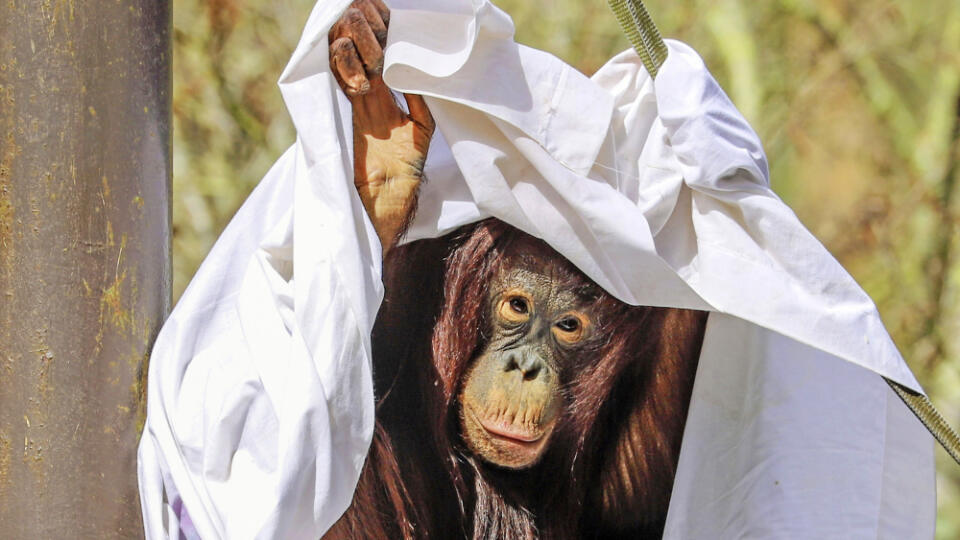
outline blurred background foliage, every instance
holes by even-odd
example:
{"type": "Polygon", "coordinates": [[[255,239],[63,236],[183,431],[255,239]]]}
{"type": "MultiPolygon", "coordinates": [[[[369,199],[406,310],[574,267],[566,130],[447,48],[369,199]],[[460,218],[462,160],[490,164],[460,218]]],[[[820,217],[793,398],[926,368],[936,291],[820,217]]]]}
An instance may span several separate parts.
{"type": "MultiPolygon", "coordinates": [[[[693,45],[764,141],[771,165],[774,188],[875,299],[890,332],[934,401],[954,425],[960,424],[960,231],[960,4],[955,0],[911,2],[880,0],[775,0],[767,2],[736,0],[648,0],[646,4],[665,35],[693,45]]],[[[178,298],[226,223],[276,158],[296,136],[275,83],[295,44],[314,0],[174,0],[174,290],[178,298]]],[[[589,75],[627,44],[603,0],[498,0],[498,4],[514,17],[519,42],[552,52],[589,75]]],[[[938,449],[938,539],[960,538],[960,470],[938,449]]]]}

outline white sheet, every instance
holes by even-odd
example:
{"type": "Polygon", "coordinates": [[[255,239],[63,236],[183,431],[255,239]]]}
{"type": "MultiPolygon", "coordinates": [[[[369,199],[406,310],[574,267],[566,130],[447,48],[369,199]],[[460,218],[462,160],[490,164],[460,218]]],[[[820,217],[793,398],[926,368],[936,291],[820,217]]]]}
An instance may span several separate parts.
{"type": "MultiPolygon", "coordinates": [[[[675,41],[655,82],[630,50],[615,57],[590,80],[548,54],[514,44],[510,18],[486,0],[393,0],[384,79],[395,90],[424,94],[439,126],[425,170],[428,177],[408,239],[429,238],[492,215],[544,239],[607,290],[627,303],[711,309],[667,523],[665,538],[932,538],[935,514],[932,440],[876,374],[921,390],[887,334],[872,302],[769,188],[767,163],[759,140],[688,46],[675,41]]],[[[147,538],[318,538],[349,505],[374,426],[369,335],[382,297],[380,243],[352,185],[350,107],[328,70],[327,31],[350,0],[319,2],[279,83],[299,136],[246,202],[220,238],[160,333],[150,362],[148,416],[139,456],[141,494],[147,538]]]]}

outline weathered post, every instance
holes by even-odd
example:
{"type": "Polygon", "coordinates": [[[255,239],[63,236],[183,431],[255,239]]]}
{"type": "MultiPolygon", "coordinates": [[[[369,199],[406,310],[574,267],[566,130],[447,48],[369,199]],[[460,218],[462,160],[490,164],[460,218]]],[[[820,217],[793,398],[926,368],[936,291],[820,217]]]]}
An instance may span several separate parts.
{"type": "Polygon", "coordinates": [[[136,446],[145,413],[144,389],[148,351],[170,304],[170,3],[166,0],[89,1],[69,0],[5,0],[0,3],[0,539],[142,537],[136,479],[136,446]]]}

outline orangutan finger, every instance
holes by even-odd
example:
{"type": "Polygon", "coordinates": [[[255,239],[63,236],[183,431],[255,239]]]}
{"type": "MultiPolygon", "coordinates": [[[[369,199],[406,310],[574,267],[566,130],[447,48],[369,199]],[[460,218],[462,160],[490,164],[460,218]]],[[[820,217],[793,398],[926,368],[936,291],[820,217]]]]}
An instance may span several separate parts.
{"type": "Polygon", "coordinates": [[[379,12],[370,0],[357,0],[353,5],[362,11],[381,48],[386,47],[387,32],[387,28],[379,12]]]}
{"type": "Polygon", "coordinates": [[[370,88],[370,83],[363,65],[358,55],[353,41],[347,37],[342,37],[335,40],[331,46],[331,69],[337,78],[338,82],[345,93],[351,96],[366,94],[370,88]]]}
{"type": "Polygon", "coordinates": [[[389,27],[390,13],[389,9],[382,0],[369,0],[372,5],[378,12],[382,21],[386,27],[389,27]]]}
{"type": "Polygon", "coordinates": [[[367,70],[369,76],[374,76],[379,74],[382,68],[383,58],[383,50],[364,14],[358,8],[349,8],[341,20],[343,26],[341,30],[344,36],[352,39],[360,58],[367,70]]]}
{"type": "Polygon", "coordinates": [[[342,16],[336,21],[334,23],[328,33],[328,44],[332,44],[336,40],[342,37],[345,37],[344,32],[344,21],[346,14],[346,10],[342,16]]]}
{"type": "Polygon", "coordinates": [[[435,127],[435,122],[429,109],[426,104],[424,99],[421,95],[415,94],[409,94],[405,93],[404,96],[406,100],[409,112],[410,118],[415,122],[423,127],[432,134],[435,127]]]}

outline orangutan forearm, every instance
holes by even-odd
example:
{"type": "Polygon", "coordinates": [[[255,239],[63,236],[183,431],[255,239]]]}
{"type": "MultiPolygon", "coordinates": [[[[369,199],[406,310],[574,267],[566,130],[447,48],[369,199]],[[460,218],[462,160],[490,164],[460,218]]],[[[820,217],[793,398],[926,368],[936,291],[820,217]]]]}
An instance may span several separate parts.
{"type": "Polygon", "coordinates": [[[419,186],[434,125],[430,112],[421,96],[405,94],[409,115],[400,108],[393,94],[383,81],[381,75],[389,12],[380,0],[356,0],[331,30],[329,36],[331,69],[353,106],[354,158],[354,181],[362,202],[380,239],[384,256],[397,243],[415,211],[419,186]]]}
{"type": "Polygon", "coordinates": [[[356,183],[358,193],[380,239],[384,257],[397,242],[404,232],[416,208],[417,194],[422,177],[418,175],[405,175],[384,180],[380,179],[356,183]]]}
{"type": "Polygon", "coordinates": [[[358,193],[380,239],[384,255],[397,243],[415,211],[426,153],[432,131],[432,121],[421,96],[406,96],[411,112],[410,118],[397,118],[399,111],[392,95],[381,80],[374,80],[366,100],[354,99],[354,180],[358,193]],[[393,119],[390,123],[374,121],[381,118],[393,119]]]}

